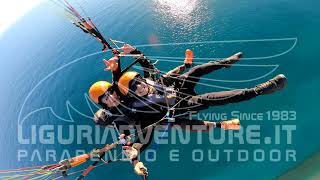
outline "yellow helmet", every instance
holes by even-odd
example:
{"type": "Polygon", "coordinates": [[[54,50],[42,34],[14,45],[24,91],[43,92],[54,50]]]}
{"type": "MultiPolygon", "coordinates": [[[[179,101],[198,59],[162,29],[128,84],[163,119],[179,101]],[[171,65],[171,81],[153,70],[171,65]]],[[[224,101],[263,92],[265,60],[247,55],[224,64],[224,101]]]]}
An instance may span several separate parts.
{"type": "Polygon", "coordinates": [[[120,91],[123,95],[127,95],[129,91],[129,87],[130,83],[136,76],[141,75],[137,72],[133,72],[133,71],[131,72],[125,72],[120,78],[118,82],[118,86],[120,91]]]}
{"type": "Polygon", "coordinates": [[[112,85],[112,84],[106,81],[99,81],[95,83],[90,87],[89,91],[89,95],[92,100],[96,103],[98,104],[99,102],[99,97],[103,95],[112,85]]]}

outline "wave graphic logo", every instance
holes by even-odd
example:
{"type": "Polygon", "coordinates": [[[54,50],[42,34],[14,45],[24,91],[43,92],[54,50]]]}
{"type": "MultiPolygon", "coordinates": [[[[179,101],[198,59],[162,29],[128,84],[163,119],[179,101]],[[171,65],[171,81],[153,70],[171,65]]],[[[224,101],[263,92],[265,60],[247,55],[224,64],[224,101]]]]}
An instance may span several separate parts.
{"type": "MultiPolygon", "coordinates": [[[[205,83],[199,81],[198,86],[217,88],[222,90],[232,90],[236,89],[232,83],[246,83],[253,82],[257,84],[261,83],[261,79],[270,77],[271,78],[274,72],[278,69],[279,65],[278,63],[268,63],[268,60],[270,60],[281,57],[291,52],[296,46],[299,39],[295,37],[293,38],[263,39],[239,40],[214,41],[192,42],[171,43],[157,44],[153,44],[133,45],[136,47],[143,50],[147,57],[153,60],[158,60],[158,62],[167,64],[165,66],[175,67],[175,65],[180,65],[183,61],[184,57],[170,56],[157,56],[152,53],[148,54],[148,48],[162,49],[168,47],[175,47],[173,49],[183,46],[189,47],[192,46],[199,47],[206,46],[210,46],[234,44],[240,44],[245,47],[246,44],[259,43],[268,43],[277,44],[282,43],[291,44],[286,49],[274,54],[271,53],[267,56],[245,57],[241,59],[241,63],[232,65],[232,67],[237,67],[243,69],[247,72],[246,68],[261,69],[262,74],[256,75],[253,77],[248,77],[241,79],[230,79],[226,78],[220,79],[208,77],[201,78],[205,83]],[[255,62],[260,62],[257,64],[253,63],[255,62]],[[224,85],[217,85],[222,83],[224,85]],[[263,64],[259,61],[262,60],[263,64]]],[[[32,99],[33,94],[51,78],[58,75],[60,73],[65,69],[74,65],[77,63],[85,61],[90,57],[101,54],[103,52],[95,52],[73,60],[56,69],[41,79],[29,92],[25,97],[18,115],[18,126],[22,126],[26,120],[40,112],[44,111],[48,111],[59,120],[71,123],[75,122],[72,113],[76,113],[85,118],[92,119],[92,116],[99,107],[91,101],[86,92],[83,97],[90,110],[91,114],[85,113],[78,109],[68,100],[64,103],[66,107],[67,117],[64,117],[56,112],[52,106],[48,105],[43,105],[42,107],[31,110],[26,110],[32,99]]],[[[194,57],[194,64],[199,65],[215,59],[222,59],[226,57],[194,57]]],[[[135,70],[139,69],[138,65],[131,68],[135,70]]],[[[163,74],[167,72],[160,69],[163,74]]],[[[224,51],[228,51],[226,48],[224,51]]],[[[195,51],[196,55],[197,51],[195,51]]]]}

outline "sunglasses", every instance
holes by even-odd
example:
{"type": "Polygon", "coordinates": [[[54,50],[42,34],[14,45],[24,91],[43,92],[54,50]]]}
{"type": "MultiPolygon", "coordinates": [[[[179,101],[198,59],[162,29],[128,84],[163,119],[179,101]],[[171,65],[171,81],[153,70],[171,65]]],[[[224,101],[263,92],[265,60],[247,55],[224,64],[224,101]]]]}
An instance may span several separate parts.
{"type": "Polygon", "coordinates": [[[115,91],[113,88],[114,87],[110,87],[108,91],[106,91],[103,95],[99,97],[99,102],[101,103],[102,101],[102,103],[108,99],[115,91]]]}
{"type": "Polygon", "coordinates": [[[137,86],[143,83],[147,83],[145,82],[147,81],[140,76],[137,76],[137,77],[133,79],[130,85],[130,91],[131,89],[134,93],[137,89],[137,86]]]}

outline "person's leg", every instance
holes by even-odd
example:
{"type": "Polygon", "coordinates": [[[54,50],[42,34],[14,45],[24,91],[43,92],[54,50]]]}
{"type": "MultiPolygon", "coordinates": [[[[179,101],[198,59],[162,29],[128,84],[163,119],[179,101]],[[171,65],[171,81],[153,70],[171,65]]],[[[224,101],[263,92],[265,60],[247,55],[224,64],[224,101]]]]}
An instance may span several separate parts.
{"type": "Polygon", "coordinates": [[[254,90],[254,88],[250,89],[245,89],[229,91],[217,92],[208,93],[200,95],[194,96],[193,96],[184,103],[183,106],[189,110],[194,111],[198,111],[202,110],[207,109],[211,106],[219,106],[228,104],[233,103],[237,103],[242,101],[246,101],[258,96],[254,90]]]}
{"type": "Polygon", "coordinates": [[[184,85],[182,85],[186,88],[194,88],[195,86],[199,81],[201,76],[205,75],[214,71],[217,70],[224,68],[229,68],[233,64],[240,60],[241,56],[242,58],[242,53],[240,52],[236,54],[235,54],[232,56],[222,60],[212,61],[209,62],[201,65],[196,66],[192,68],[187,72],[180,76],[184,79],[184,85]]]}
{"type": "Polygon", "coordinates": [[[188,109],[190,110],[195,110],[197,111],[209,108],[211,106],[217,106],[224,105],[232,103],[237,103],[242,101],[246,101],[256,97],[260,95],[270,94],[280,90],[284,88],[287,84],[287,80],[285,76],[283,75],[279,75],[274,78],[264,83],[258,85],[254,88],[248,89],[244,89],[229,91],[218,92],[214,92],[196,96],[193,96],[189,99],[187,101],[184,105],[185,108],[191,107],[193,107],[188,109]]]}

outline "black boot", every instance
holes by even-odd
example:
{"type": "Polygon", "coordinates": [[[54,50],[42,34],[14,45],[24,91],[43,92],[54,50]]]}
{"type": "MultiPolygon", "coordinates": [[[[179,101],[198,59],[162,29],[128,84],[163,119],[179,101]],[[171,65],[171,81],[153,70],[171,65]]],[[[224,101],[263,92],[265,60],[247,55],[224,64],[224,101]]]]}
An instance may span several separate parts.
{"type": "Polygon", "coordinates": [[[272,79],[266,82],[256,86],[254,89],[255,93],[260,95],[269,94],[273,93],[282,89],[287,85],[287,79],[283,74],[279,74],[281,75],[278,75],[272,79]]]}

